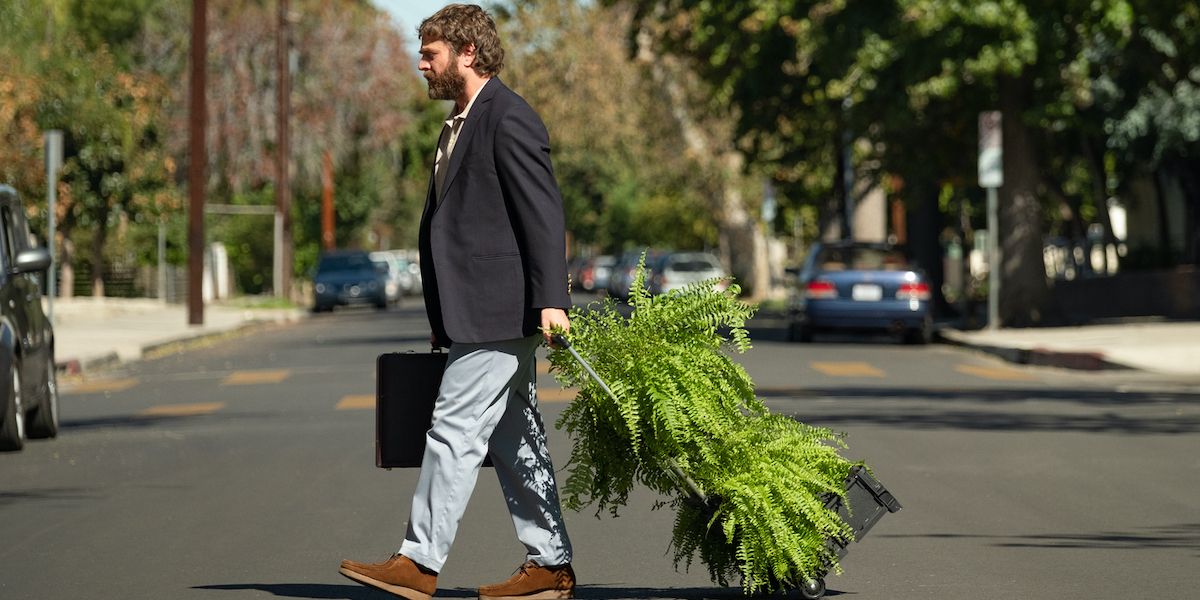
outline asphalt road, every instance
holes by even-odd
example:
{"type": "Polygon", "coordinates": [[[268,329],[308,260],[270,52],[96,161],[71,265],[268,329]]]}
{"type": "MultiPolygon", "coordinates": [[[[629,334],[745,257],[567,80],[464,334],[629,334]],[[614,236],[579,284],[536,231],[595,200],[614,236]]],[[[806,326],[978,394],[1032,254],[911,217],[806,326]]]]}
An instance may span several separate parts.
{"type": "MultiPolygon", "coordinates": [[[[131,366],[64,387],[61,437],[30,443],[22,453],[0,455],[0,599],[384,598],[337,575],[340,558],[382,560],[399,546],[416,471],[373,468],[374,357],[382,351],[425,350],[429,334],[421,311],[342,311],[131,366]]],[[[1013,598],[1188,598],[1200,587],[1200,388],[1133,373],[1097,375],[1014,367],[956,348],[899,346],[883,340],[829,339],[810,345],[784,344],[763,328],[743,360],[771,409],[846,432],[850,457],[865,459],[905,508],[887,517],[844,559],[845,574],[828,578],[829,597],[962,599],[1013,598]]],[[[736,598],[740,590],[714,588],[701,564],[676,572],[669,553],[670,513],[650,510],[656,498],[640,493],[618,518],[568,513],[582,598],[736,598]]],[[[506,578],[523,558],[495,479],[484,471],[439,584],[439,597],[473,597],[474,587],[506,578]]],[[[552,424],[567,399],[544,374],[543,413],[552,424]]],[[[570,449],[566,435],[554,429],[550,446],[560,468],[570,449]]]]}

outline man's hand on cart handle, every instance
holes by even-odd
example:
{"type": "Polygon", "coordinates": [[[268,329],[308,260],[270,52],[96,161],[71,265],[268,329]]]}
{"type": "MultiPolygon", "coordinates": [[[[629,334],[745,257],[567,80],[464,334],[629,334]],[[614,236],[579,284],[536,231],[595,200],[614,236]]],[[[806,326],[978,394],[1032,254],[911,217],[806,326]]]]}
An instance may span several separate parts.
{"type": "Polygon", "coordinates": [[[563,333],[559,332],[554,332],[551,336],[551,341],[553,346],[557,348],[565,349],[569,348],[571,344],[567,339],[563,333]]]}
{"type": "Polygon", "coordinates": [[[560,308],[541,308],[541,325],[540,329],[543,334],[545,343],[551,347],[555,347],[555,343],[552,337],[554,333],[559,332],[564,333],[569,330],[570,326],[569,318],[564,310],[560,308]]]}

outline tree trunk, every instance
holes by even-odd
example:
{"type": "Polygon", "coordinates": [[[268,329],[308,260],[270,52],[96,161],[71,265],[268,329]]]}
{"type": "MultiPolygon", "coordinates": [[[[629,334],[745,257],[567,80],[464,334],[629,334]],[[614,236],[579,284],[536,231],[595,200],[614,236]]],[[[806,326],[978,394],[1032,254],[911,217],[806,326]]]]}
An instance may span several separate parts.
{"type": "Polygon", "coordinates": [[[105,264],[103,252],[105,246],[107,235],[107,224],[105,219],[99,219],[92,238],[91,259],[92,268],[91,272],[92,286],[92,294],[94,298],[101,298],[105,296],[105,290],[103,277],[105,264]]]}
{"type": "Polygon", "coordinates": [[[911,216],[908,244],[908,253],[915,264],[925,272],[932,296],[934,314],[939,316],[947,313],[949,306],[942,291],[945,280],[944,257],[944,250],[941,243],[941,234],[943,227],[943,216],[939,209],[938,188],[925,178],[914,182],[905,189],[911,212],[911,216]]]}
{"type": "Polygon", "coordinates": [[[1180,179],[1180,183],[1185,196],[1185,221],[1187,225],[1185,229],[1184,262],[1192,264],[1200,264],[1200,173],[1200,159],[1177,158],[1172,162],[1175,171],[1180,179]]]}
{"type": "Polygon", "coordinates": [[[1102,229],[1102,239],[1104,247],[1104,266],[1106,274],[1116,270],[1117,265],[1110,265],[1108,247],[1116,247],[1117,241],[1113,232],[1108,203],[1108,194],[1107,174],[1104,166],[1103,149],[1102,142],[1094,139],[1086,135],[1082,139],[1082,147],[1086,161],[1092,177],[1093,194],[1096,205],[1098,222],[1102,229]]]}
{"type": "Polygon", "coordinates": [[[67,299],[73,298],[74,294],[74,288],[75,274],[73,265],[75,252],[74,244],[67,235],[67,232],[60,230],[59,235],[61,238],[61,254],[58,258],[60,273],[60,279],[58,289],[59,297],[67,299]]]}
{"type": "Polygon", "coordinates": [[[1029,326],[1044,323],[1049,316],[1051,299],[1047,284],[1043,254],[1044,240],[1041,204],[1038,197],[1039,167],[1032,133],[1022,117],[1028,104],[1029,80],[1023,77],[1019,79],[1003,78],[999,85],[1001,109],[1003,113],[1004,184],[1000,191],[999,224],[999,237],[1001,252],[999,314],[1001,326],[1029,326]]]}
{"type": "Polygon", "coordinates": [[[700,118],[696,115],[682,82],[686,70],[673,57],[663,54],[652,47],[653,36],[644,29],[637,37],[639,60],[650,67],[652,78],[666,93],[674,116],[690,153],[707,162],[707,168],[718,174],[717,197],[713,207],[716,214],[721,256],[728,259],[731,272],[750,300],[766,299],[770,294],[770,271],[768,262],[766,238],[754,215],[746,208],[742,190],[744,159],[740,153],[730,148],[730,139],[718,139],[711,128],[705,127],[700,118]]]}

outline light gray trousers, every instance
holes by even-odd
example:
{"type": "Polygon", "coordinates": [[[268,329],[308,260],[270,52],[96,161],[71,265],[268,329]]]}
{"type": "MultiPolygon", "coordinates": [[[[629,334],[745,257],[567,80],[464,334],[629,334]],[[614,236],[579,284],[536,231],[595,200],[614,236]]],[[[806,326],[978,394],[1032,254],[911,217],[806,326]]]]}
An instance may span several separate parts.
{"type": "Polygon", "coordinates": [[[428,568],[439,572],[444,565],[485,456],[490,453],[518,538],[527,549],[527,559],[541,565],[559,565],[571,562],[572,551],[561,512],[553,468],[547,448],[544,426],[536,402],[536,350],[542,337],[538,335],[527,338],[480,344],[454,343],[450,350],[425,447],[419,479],[414,493],[406,536],[399,553],[428,568]]]}

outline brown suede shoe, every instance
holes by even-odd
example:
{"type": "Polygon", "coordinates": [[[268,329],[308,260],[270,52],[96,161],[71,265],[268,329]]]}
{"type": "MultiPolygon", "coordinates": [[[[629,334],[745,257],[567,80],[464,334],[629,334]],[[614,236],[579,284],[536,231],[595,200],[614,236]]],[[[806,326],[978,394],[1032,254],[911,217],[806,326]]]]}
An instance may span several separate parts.
{"type": "Polygon", "coordinates": [[[575,585],[575,575],[570,564],[550,567],[537,565],[531,561],[526,561],[512,577],[502,583],[481,587],[478,592],[480,600],[555,600],[572,598],[575,585]]]}
{"type": "Polygon", "coordinates": [[[399,553],[382,563],[361,563],[343,559],[339,573],[355,581],[396,595],[411,600],[429,600],[436,591],[436,573],[432,574],[424,571],[414,562],[399,553]]]}

